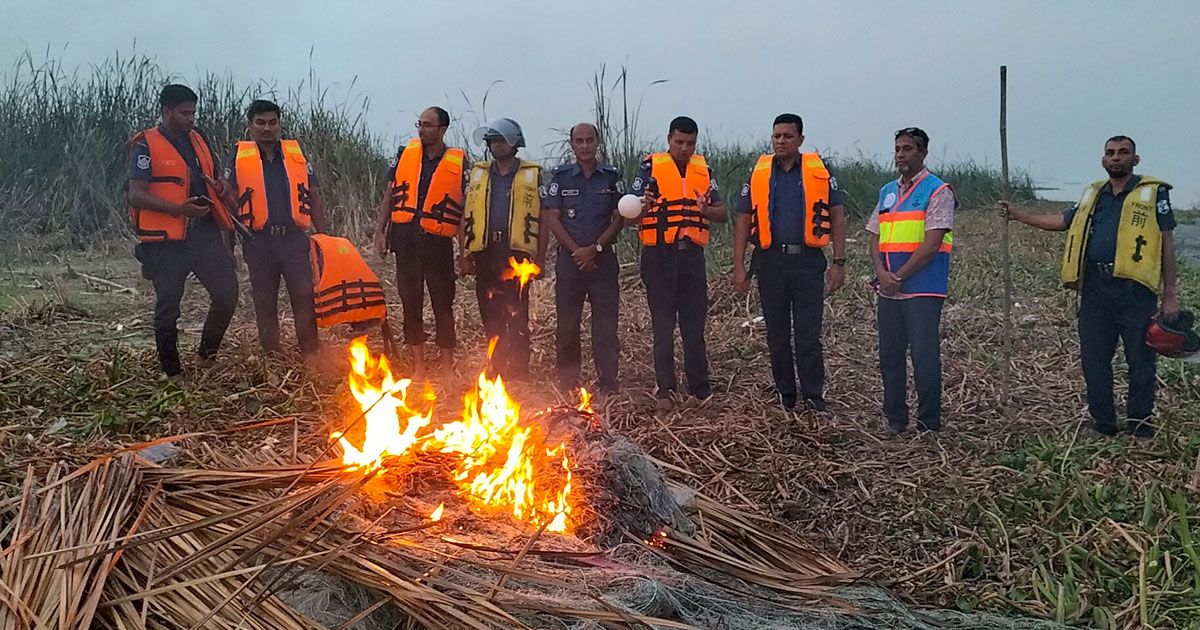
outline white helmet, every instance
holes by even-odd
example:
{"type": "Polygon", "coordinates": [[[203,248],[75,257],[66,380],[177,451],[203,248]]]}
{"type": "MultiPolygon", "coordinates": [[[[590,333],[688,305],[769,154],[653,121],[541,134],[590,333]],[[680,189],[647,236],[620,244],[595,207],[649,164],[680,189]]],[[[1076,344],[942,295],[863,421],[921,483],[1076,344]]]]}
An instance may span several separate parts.
{"type": "Polygon", "coordinates": [[[525,143],[522,131],[518,123],[509,118],[500,118],[489,121],[475,130],[472,137],[476,143],[485,144],[487,139],[494,138],[502,138],[515,148],[524,147],[525,143]]]}

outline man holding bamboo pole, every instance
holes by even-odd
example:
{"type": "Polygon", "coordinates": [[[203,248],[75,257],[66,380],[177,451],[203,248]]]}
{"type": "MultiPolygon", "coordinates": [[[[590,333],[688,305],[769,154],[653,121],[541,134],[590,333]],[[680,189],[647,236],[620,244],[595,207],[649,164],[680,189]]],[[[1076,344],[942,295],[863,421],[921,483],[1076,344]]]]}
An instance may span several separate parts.
{"type": "Polygon", "coordinates": [[[1122,342],[1129,369],[1129,388],[1126,413],[1128,433],[1140,437],[1151,437],[1155,433],[1151,418],[1156,381],[1154,350],[1146,345],[1147,330],[1158,309],[1167,322],[1175,321],[1180,309],[1176,285],[1176,263],[1173,230],[1176,224],[1169,197],[1170,184],[1158,179],[1132,172],[1140,161],[1134,140],[1121,134],[1107,140],[1101,162],[1109,177],[1089,185],[1078,202],[1062,214],[1035,214],[1000,201],[1000,216],[1045,230],[1068,232],[1061,273],[1063,285],[1079,291],[1078,322],[1082,365],[1093,428],[1104,435],[1116,435],[1119,430],[1113,396],[1113,358],[1119,338],[1122,342]]]}
{"type": "Polygon", "coordinates": [[[877,313],[879,340],[879,361],[884,390],[883,409],[889,433],[899,434],[907,428],[909,421],[907,402],[907,355],[911,355],[914,379],[918,395],[918,429],[938,432],[942,425],[941,407],[940,317],[948,289],[953,219],[959,205],[952,187],[925,167],[930,138],[921,128],[909,127],[896,132],[894,160],[900,177],[881,188],[877,204],[865,228],[870,234],[870,252],[876,276],[872,283],[878,294],[877,313]]]}

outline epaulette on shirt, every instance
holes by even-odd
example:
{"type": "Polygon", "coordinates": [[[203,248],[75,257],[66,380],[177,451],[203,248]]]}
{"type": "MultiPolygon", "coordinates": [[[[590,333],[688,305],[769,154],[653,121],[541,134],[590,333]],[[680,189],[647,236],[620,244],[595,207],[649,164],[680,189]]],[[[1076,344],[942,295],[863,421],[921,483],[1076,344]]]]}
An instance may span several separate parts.
{"type": "Polygon", "coordinates": [[[566,172],[572,168],[575,164],[564,164],[557,166],[552,169],[552,175],[555,175],[566,172]]]}
{"type": "Polygon", "coordinates": [[[619,173],[619,171],[613,166],[605,164],[599,164],[598,169],[605,172],[614,173],[619,173]]]}

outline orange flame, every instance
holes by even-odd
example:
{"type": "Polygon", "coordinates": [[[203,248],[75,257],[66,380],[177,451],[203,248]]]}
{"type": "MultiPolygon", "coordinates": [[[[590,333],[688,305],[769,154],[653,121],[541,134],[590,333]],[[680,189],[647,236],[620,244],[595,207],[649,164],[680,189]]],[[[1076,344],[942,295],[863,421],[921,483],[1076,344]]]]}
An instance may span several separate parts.
{"type": "Polygon", "coordinates": [[[445,506],[444,502],[439,504],[437,508],[431,513],[429,519],[433,522],[439,522],[442,518],[445,506]]]}
{"type": "Polygon", "coordinates": [[[594,411],[591,405],[591,395],[586,388],[580,387],[580,403],[578,407],[580,411],[590,412],[594,411]]]}
{"type": "MultiPolygon", "coordinates": [[[[372,469],[383,466],[385,457],[416,456],[419,451],[434,451],[459,455],[452,474],[456,485],[469,503],[482,510],[509,512],[517,521],[558,533],[570,533],[575,528],[570,519],[573,504],[572,473],[565,443],[549,444],[539,425],[522,425],[519,405],[509,397],[501,376],[491,380],[481,373],[473,390],[464,395],[462,418],[421,433],[432,421],[432,411],[422,414],[409,409],[405,401],[408,379],[394,380],[385,358],[373,358],[361,337],[351,344],[351,391],[365,412],[366,430],[362,447],[356,447],[340,432],[332,433],[343,449],[342,463],[348,467],[372,469]]],[[[440,518],[441,507],[433,513],[440,518]]]]}
{"type": "Polygon", "coordinates": [[[531,260],[518,261],[515,257],[509,257],[509,269],[505,270],[502,276],[502,280],[510,280],[517,279],[519,283],[519,287],[523,289],[532,278],[541,272],[541,268],[531,260]]]}

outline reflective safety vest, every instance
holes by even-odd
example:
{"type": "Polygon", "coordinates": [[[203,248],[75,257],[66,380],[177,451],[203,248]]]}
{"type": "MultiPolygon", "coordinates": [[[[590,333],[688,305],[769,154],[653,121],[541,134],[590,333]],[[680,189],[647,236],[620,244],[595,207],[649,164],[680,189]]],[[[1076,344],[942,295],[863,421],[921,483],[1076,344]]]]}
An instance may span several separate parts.
{"type": "MultiPolygon", "coordinates": [[[[239,209],[237,219],[253,231],[258,231],[264,228],[268,220],[268,204],[264,176],[264,167],[257,143],[252,141],[242,141],[237,144],[235,163],[236,181],[242,192],[238,194],[239,209]]],[[[306,231],[311,225],[311,204],[307,161],[297,140],[280,140],[281,154],[275,159],[283,159],[287,176],[292,220],[297,227],[306,231]]]]}
{"type": "Polygon", "coordinates": [[[462,219],[463,207],[462,177],[465,155],[462,149],[447,148],[430,179],[429,186],[420,208],[416,207],[418,188],[423,161],[423,148],[418,138],[409,141],[401,153],[395,169],[391,190],[392,208],[391,217],[392,223],[409,223],[417,219],[422,230],[430,234],[446,237],[455,236],[462,219]]]}
{"type": "Polygon", "coordinates": [[[639,233],[642,243],[647,246],[674,243],[681,239],[686,238],[696,245],[704,246],[708,243],[709,221],[699,212],[698,195],[707,194],[711,183],[709,171],[705,158],[700,155],[692,155],[686,169],[686,175],[682,176],[674,160],[669,153],[656,153],[648,157],[651,163],[651,177],[657,186],[657,200],[644,214],[639,226],[639,233]]]}
{"type": "MultiPolygon", "coordinates": [[[[1163,187],[1169,190],[1171,185],[1157,178],[1142,176],[1133,189],[1128,192],[1122,205],[1117,234],[1117,241],[1112,276],[1136,281],[1159,294],[1162,287],[1162,234],[1155,215],[1158,188],[1163,187]]],[[[1079,202],[1067,235],[1067,244],[1063,257],[1061,277],[1065,287],[1078,289],[1083,276],[1082,267],[1086,257],[1087,240],[1090,236],[1092,218],[1100,192],[1108,180],[1100,180],[1090,185],[1084,192],[1079,202]]]]}
{"type": "MultiPolygon", "coordinates": [[[[899,180],[894,180],[881,188],[879,199],[879,250],[882,261],[886,269],[894,272],[900,270],[925,239],[925,221],[926,211],[933,196],[949,185],[928,171],[921,179],[913,183],[902,195],[899,191],[899,180]]],[[[952,233],[948,231],[945,235],[938,251],[928,263],[901,283],[900,297],[934,296],[943,298],[947,295],[951,252],[953,245],[952,233]]]]}
{"type": "MultiPolygon", "coordinates": [[[[146,141],[149,151],[151,175],[148,188],[151,195],[170,203],[181,204],[189,198],[192,170],[180,153],[158,127],[152,127],[134,137],[131,144],[141,139],[146,141]]],[[[186,238],[189,218],[130,206],[130,222],[140,242],[180,241],[186,238]]],[[[198,131],[191,129],[188,135],[203,173],[215,179],[215,162],[209,145],[198,131]]],[[[224,231],[233,231],[233,221],[217,193],[206,182],[205,187],[212,204],[210,212],[218,228],[224,231]]]]}
{"type": "MultiPolygon", "coordinates": [[[[533,256],[537,255],[540,223],[540,167],[537,163],[522,160],[513,179],[508,231],[510,249],[533,256]]],[[[488,216],[490,201],[490,171],[491,161],[484,161],[473,164],[467,194],[463,227],[464,233],[464,250],[472,253],[482,251],[489,245],[488,216]]]]}
{"type": "Polygon", "coordinates": [[[321,234],[310,236],[310,256],[313,269],[314,287],[314,303],[318,327],[330,327],[342,324],[382,320],[386,314],[385,294],[378,277],[367,264],[348,239],[321,234]]]}
{"type": "MultiPolygon", "coordinates": [[[[829,203],[830,195],[830,173],[818,153],[801,153],[800,164],[805,205],[804,212],[804,245],[815,248],[821,248],[830,244],[832,219],[829,203]]],[[[752,210],[751,236],[756,237],[759,249],[768,249],[773,242],[769,210],[770,185],[774,156],[769,154],[760,156],[750,177],[750,199],[752,210]]]]}

